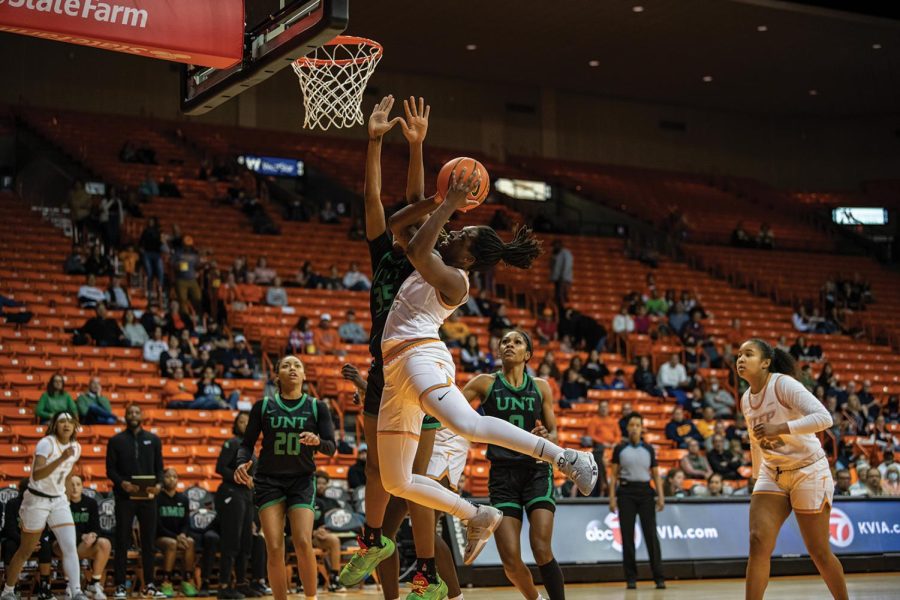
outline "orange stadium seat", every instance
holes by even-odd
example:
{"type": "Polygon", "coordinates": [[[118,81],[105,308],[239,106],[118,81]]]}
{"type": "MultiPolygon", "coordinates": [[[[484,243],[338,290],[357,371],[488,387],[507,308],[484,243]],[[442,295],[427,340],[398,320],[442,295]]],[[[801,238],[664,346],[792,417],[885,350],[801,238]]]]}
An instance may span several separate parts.
{"type": "Polygon", "coordinates": [[[31,465],[18,462],[0,462],[0,476],[9,481],[17,481],[30,475],[31,471],[31,465]]]}

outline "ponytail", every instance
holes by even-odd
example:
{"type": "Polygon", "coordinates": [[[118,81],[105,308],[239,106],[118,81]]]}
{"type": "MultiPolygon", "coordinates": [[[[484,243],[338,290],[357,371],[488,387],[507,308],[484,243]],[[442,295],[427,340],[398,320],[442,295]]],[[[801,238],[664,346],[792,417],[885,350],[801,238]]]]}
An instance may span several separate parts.
{"type": "Polygon", "coordinates": [[[478,230],[478,235],[473,242],[470,250],[476,261],[470,266],[470,271],[483,271],[491,268],[502,260],[507,265],[522,269],[530,268],[535,259],[542,253],[541,242],[533,234],[530,228],[523,226],[516,229],[513,240],[505,244],[492,228],[482,225],[478,230]]]}
{"type": "Polygon", "coordinates": [[[768,359],[771,361],[768,369],[770,373],[778,373],[788,375],[796,378],[796,362],[792,355],[779,348],[774,348],[767,342],[760,338],[751,338],[748,342],[752,343],[759,349],[763,359],[768,359]]]}

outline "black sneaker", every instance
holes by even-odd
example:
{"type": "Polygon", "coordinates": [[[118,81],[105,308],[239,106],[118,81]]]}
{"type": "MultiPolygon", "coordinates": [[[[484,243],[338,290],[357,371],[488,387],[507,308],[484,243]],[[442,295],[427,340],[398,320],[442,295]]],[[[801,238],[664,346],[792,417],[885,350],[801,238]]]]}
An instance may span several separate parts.
{"type": "Polygon", "coordinates": [[[237,585],[235,589],[245,597],[250,598],[260,597],[264,595],[254,589],[250,585],[246,583],[242,583],[237,585]]]}
{"type": "Polygon", "coordinates": [[[664,580],[660,580],[656,581],[656,589],[666,589],[666,584],[664,580]]]}
{"type": "Polygon", "coordinates": [[[637,589],[637,586],[635,581],[628,581],[626,584],[626,589],[637,589]]]}
{"type": "Polygon", "coordinates": [[[234,588],[224,588],[219,590],[217,594],[217,598],[224,600],[241,600],[245,598],[245,596],[234,588]]]}
{"type": "Polygon", "coordinates": [[[56,600],[56,599],[51,590],[49,584],[41,584],[39,587],[38,597],[37,595],[38,600],[56,600]]]}
{"type": "Polygon", "coordinates": [[[271,588],[269,588],[260,581],[252,581],[249,585],[250,588],[258,593],[260,597],[264,596],[271,595],[272,592],[271,588]]]}
{"type": "Polygon", "coordinates": [[[333,593],[334,592],[344,592],[348,589],[339,582],[337,574],[335,574],[330,577],[330,580],[328,586],[328,591],[333,593]]]}
{"type": "Polygon", "coordinates": [[[122,600],[127,598],[128,594],[125,586],[124,585],[120,585],[116,587],[114,594],[114,598],[117,600],[122,600]]]}

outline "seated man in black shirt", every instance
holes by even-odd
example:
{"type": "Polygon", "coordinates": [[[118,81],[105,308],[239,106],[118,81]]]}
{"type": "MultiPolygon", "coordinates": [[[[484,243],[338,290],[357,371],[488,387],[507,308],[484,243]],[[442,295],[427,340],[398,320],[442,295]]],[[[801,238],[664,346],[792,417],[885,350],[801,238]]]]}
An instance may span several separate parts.
{"type": "Polygon", "coordinates": [[[742,463],[741,457],[734,455],[726,446],[726,441],[724,437],[720,435],[714,435],[712,440],[713,448],[707,454],[708,461],[714,473],[720,474],[724,479],[731,480],[736,480],[742,478],[738,471],[742,463]]]}
{"type": "MultiPolygon", "coordinates": [[[[105,600],[104,585],[106,566],[111,554],[112,545],[109,539],[100,536],[99,508],[95,499],[83,495],[83,481],[78,475],[73,475],[66,481],[66,491],[75,524],[78,555],[79,559],[88,559],[92,561],[92,578],[90,583],[85,589],[85,593],[89,594],[94,600],[105,600]]],[[[58,543],[54,542],[53,547],[54,552],[58,557],[62,556],[58,543]]]]}
{"type": "Polygon", "coordinates": [[[119,325],[114,319],[110,318],[106,306],[102,303],[98,303],[95,308],[96,315],[85,322],[85,324],[77,331],[80,336],[76,334],[76,342],[89,343],[102,347],[117,346],[126,346],[123,333],[119,325]]]}
{"type": "Polygon", "coordinates": [[[163,480],[163,489],[157,498],[157,534],[156,545],[163,552],[164,564],[160,591],[170,598],[175,593],[171,579],[178,551],[183,552],[183,575],[180,586],[182,594],[189,597],[197,596],[197,589],[193,581],[193,577],[196,558],[195,553],[195,539],[189,535],[190,523],[189,500],[186,495],[177,491],[178,475],[174,468],[169,468],[164,471],[163,480]]]}
{"type": "Polygon", "coordinates": [[[326,562],[331,578],[329,591],[338,591],[341,587],[337,580],[338,570],[341,566],[340,559],[341,544],[339,538],[325,527],[325,517],[328,512],[341,507],[338,501],[325,496],[325,492],[329,485],[330,477],[325,471],[317,471],[316,476],[315,519],[313,527],[312,537],[313,547],[323,550],[326,554],[326,562]]]}

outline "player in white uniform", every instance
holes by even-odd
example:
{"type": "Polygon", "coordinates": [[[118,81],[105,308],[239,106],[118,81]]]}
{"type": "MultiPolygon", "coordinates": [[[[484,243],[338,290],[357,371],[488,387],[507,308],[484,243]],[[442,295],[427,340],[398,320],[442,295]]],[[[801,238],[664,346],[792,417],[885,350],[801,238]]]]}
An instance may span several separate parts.
{"type": "Polygon", "coordinates": [[[470,442],[462,436],[455,433],[447,427],[443,427],[436,432],[432,453],[425,474],[430,478],[441,483],[445,482],[454,492],[458,491],[459,480],[466,466],[470,442]]]}
{"type": "Polygon", "coordinates": [[[848,598],[842,566],[829,546],[830,514],[834,484],[826,456],[815,434],[832,426],[832,417],[824,405],[793,377],[797,366],[791,356],[760,339],[753,338],[743,343],[737,354],[737,372],[750,386],[741,399],[741,408],[750,429],[753,476],[756,482],[752,493],[750,511],[750,549],[746,578],[746,599],[752,600],[762,599],[769,581],[771,555],[782,525],[793,509],[807,549],[833,597],[840,600],[848,598]]]}
{"type": "Polygon", "coordinates": [[[478,415],[455,384],[455,368],[451,355],[438,336],[438,330],[448,316],[467,299],[469,286],[468,271],[491,268],[501,261],[519,268],[528,268],[540,252],[539,243],[526,228],[518,229],[512,242],[504,243],[490,227],[469,227],[453,232],[434,250],[441,231],[454,211],[467,205],[467,192],[480,183],[473,174],[467,178],[463,171],[452,176],[447,197],[412,238],[406,253],[416,270],[402,285],[394,301],[385,328],[382,344],[384,358],[385,386],[378,421],[379,452],[382,482],[389,493],[455,516],[468,522],[465,564],[471,564],[502,519],[501,511],[487,506],[475,506],[429,478],[412,474],[412,466],[423,416],[427,412],[453,431],[474,442],[490,442],[556,465],[586,493],[592,490],[598,475],[597,465],[590,454],[567,450],[500,419],[478,415]]]}
{"type": "Polygon", "coordinates": [[[25,562],[32,552],[46,526],[52,529],[62,553],[63,569],[68,581],[69,597],[73,600],[87,600],[87,596],[81,591],[80,580],[81,576],[74,522],[66,492],[66,482],[81,454],[81,446],[75,439],[78,422],[75,415],[62,411],[52,418],[47,429],[48,435],[40,440],[36,447],[32,470],[27,488],[24,492],[19,515],[22,525],[21,542],[6,571],[6,582],[0,600],[17,600],[15,585],[25,562]]]}

